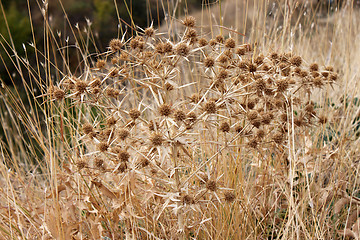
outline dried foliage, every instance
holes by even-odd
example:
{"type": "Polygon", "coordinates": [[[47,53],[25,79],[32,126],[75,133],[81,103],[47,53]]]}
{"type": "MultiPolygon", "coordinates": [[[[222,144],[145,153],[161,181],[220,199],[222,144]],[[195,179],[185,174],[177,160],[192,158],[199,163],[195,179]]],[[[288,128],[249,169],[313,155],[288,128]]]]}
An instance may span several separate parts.
{"type": "MultiPolygon", "coordinates": [[[[321,239],[342,237],[359,238],[359,210],[360,200],[356,195],[359,183],[356,174],[348,174],[356,165],[356,153],[344,137],[330,136],[329,131],[340,126],[336,119],[344,113],[344,108],[325,108],[316,96],[338,87],[342,80],[335,67],[310,62],[296,53],[262,49],[253,43],[238,44],[233,32],[209,39],[199,31],[194,17],[187,16],[182,22],[184,29],[175,39],[164,37],[151,26],[127,41],[122,38],[111,39],[107,52],[98,54],[96,61],[87,63],[80,74],[65,73],[59,82],[50,82],[46,87],[44,112],[48,133],[37,137],[44,152],[44,163],[38,163],[45,177],[31,173],[22,175],[6,170],[5,161],[1,167],[3,179],[0,188],[7,195],[0,198],[0,236],[52,239],[245,239],[249,236],[260,239],[321,239]],[[348,158],[347,164],[339,163],[342,157],[348,158]]],[[[1,147],[3,159],[10,156],[1,147]]],[[[29,132],[33,126],[29,118],[29,132]]]]}

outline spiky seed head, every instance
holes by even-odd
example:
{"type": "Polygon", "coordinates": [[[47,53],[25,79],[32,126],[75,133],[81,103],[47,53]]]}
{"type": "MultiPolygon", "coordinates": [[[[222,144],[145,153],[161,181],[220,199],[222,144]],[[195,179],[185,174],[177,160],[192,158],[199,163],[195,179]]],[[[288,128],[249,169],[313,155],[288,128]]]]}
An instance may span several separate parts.
{"type": "Polygon", "coordinates": [[[171,115],[173,111],[171,106],[167,104],[163,104],[159,107],[158,111],[161,116],[163,116],[167,117],[171,115]]]}
{"type": "Polygon", "coordinates": [[[164,43],[162,42],[158,42],[160,43],[157,43],[155,47],[155,51],[158,53],[163,54],[165,53],[164,48],[164,43]]]}
{"type": "Polygon", "coordinates": [[[99,157],[95,157],[94,162],[94,167],[99,169],[103,168],[104,162],[104,160],[103,159],[99,157]]]}
{"type": "Polygon", "coordinates": [[[262,69],[263,71],[267,72],[271,70],[271,67],[267,64],[263,64],[262,69]]]}
{"type": "Polygon", "coordinates": [[[167,42],[163,44],[163,51],[166,53],[171,53],[173,50],[173,45],[169,42],[167,42]]]}
{"type": "Polygon", "coordinates": [[[65,79],[63,83],[61,84],[64,88],[66,90],[70,90],[75,88],[75,84],[69,79],[65,79]]]}
{"type": "Polygon", "coordinates": [[[247,70],[249,65],[249,62],[245,60],[239,62],[238,67],[243,70],[247,70]]]}
{"type": "Polygon", "coordinates": [[[254,59],[254,63],[257,65],[261,65],[264,61],[264,57],[265,58],[263,54],[261,54],[254,59]]]}
{"type": "Polygon", "coordinates": [[[252,63],[248,65],[248,68],[249,72],[253,73],[257,71],[257,67],[256,64],[252,64],[252,63]]]}
{"type": "Polygon", "coordinates": [[[258,139],[262,139],[265,135],[265,131],[261,129],[259,129],[256,133],[256,138],[258,139]]]}
{"type": "Polygon", "coordinates": [[[191,95],[190,98],[189,98],[192,103],[198,103],[200,101],[201,97],[198,93],[195,93],[191,95]]]}
{"type": "Polygon", "coordinates": [[[228,38],[225,42],[225,47],[230,48],[235,48],[236,44],[235,40],[232,38],[228,38]]]}
{"type": "Polygon", "coordinates": [[[117,98],[118,97],[120,93],[119,90],[115,89],[110,87],[111,88],[107,88],[105,92],[107,96],[114,98],[117,98]]]}
{"type": "Polygon", "coordinates": [[[83,93],[85,92],[87,87],[88,87],[88,85],[85,81],[78,79],[75,84],[75,90],[79,93],[83,93]]]}
{"type": "Polygon", "coordinates": [[[254,110],[250,111],[249,111],[247,115],[247,116],[250,121],[255,119],[258,118],[258,112],[254,110]]]}
{"type": "Polygon", "coordinates": [[[277,88],[277,92],[281,92],[280,93],[284,92],[288,89],[289,85],[289,79],[285,78],[281,79],[280,79],[276,82],[277,88]]]}
{"type": "Polygon", "coordinates": [[[236,196],[235,195],[232,191],[226,191],[224,194],[224,198],[226,202],[231,203],[235,200],[236,196]]]}
{"type": "Polygon", "coordinates": [[[159,133],[153,133],[150,137],[150,141],[153,146],[161,146],[164,140],[161,134],[159,133]]]}
{"type": "Polygon", "coordinates": [[[314,108],[315,108],[314,104],[311,100],[311,102],[309,102],[305,105],[304,110],[307,112],[314,112],[314,108]]]}
{"type": "Polygon", "coordinates": [[[108,150],[109,146],[108,143],[104,142],[100,142],[97,146],[97,147],[100,152],[104,152],[108,150]]]}
{"type": "Polygon", "coordinates": [[[258,144],[258,140],[254,138],[255,139],[251,139],[248,143],[248,146],[252,148],[256,148],[258,144]]]}
{"type": "Polygon", "coordinates": [[[207,56],[204,60],[204,63],[205,67],[209,68],[214,66],[215,62],[214,58],[208,56],[208,58],[207,56]]]}
{"type": "Polygon", "coordinates": [[[322,116],[319,116],[318,122],[321,124],[326,124],[328,122],[328,118],[324,115],[320,115],[322,116]]]}
{"type": "Polygon", "coordinates": [[[281,63],[279,66],[279,68],[283,76],[287,76],[289,75],[291,70],[290,66],[286,63],[281,63]]]}
{"type": "Polygon", "coordinates": [[[192,112],[187,115],[187,119],[191,122],[195,122],[197,118],[197,114],[196,116],[195,112],[192,112]]]}
{"type": "Polygon", "coordinates": [[[325,69],[326,71],[333,72],[334,70],[335,69],[331,66],[326,66],[325,69]]]}
{"type": "Polygon", "coordinates": [[[218,74],[218,79],[226,79],[227,78],[229,74],[228,71],[224,70],[226,69],[221,69],[218,74]]]}
{"type": "Polygon", "coordinates": [[[80,160],[76,161],[76,165],[79,171],[80,170],[81,170],[87,167],[87,162],[83,159],[78,159],[80,160]]]}
{"type": "Polygon", "coordinates": [[[134,38],[130,41],[129,45],[132,49],[136,49],[137,48],[142,49],[143,47],[143,38],[140,36],[138,36],[134,38]]]}
{"type": "Polygon", "coordinates": [[[288,121],[288,117],[286,113],[281,113],[283,114],[280,114],[279,118],[282,122],[286,123],[288,121]]]}
{"type": "Polygon", "coordinates": [[[175,49],[176,54],[180,56],[186,57],[190,52],[190,50],[189,46],[185,43],[181,43],[177,45],[175,49]]]}
{"type": "Polygon", "coordinates": [[[132,38],[129,44],[129,45],[132,49],[136,49],[138,47],[139,41],[138,39],[134,38],[133,39],[132,38]]]}
{"type": "Polygon", "coordinates": [[[219,128],[222,132],[229,132],[230,131],[230,127],[229,123],[225,122],[221,123],[221,124],[219,128]]]}
{"type": "Polygon", "coordinates": [[[202,47],[206,46],[208,43],[208,41],[204,38],[200,38],[198,41],[199,46],[202,47]]]}
{"type": "Polygon", "coordinates": [[[153,27],[149,27],[144,30],[144,35],[148,37],[153,37],[155,33],[155,31],[153,27]]]}
{"type": "Polygon", "coordinates": [[[195,202],[194,198],[191,196],[187,194],[183,196],[182,197],[182,202],[185,206],[186,203],[187,205],[194,204],[195,202]]]}
{"type": "Polygon", "coordinates": [[[128,61],[129,59],[129,54],[126,52],[121,52],[120,56],[118,58],[117,56],[115,60],[114,58],[114,63],[112,64],[120,63],[119,62],[119,60],[124,61],[128,61]],[[115,62],[116,60],[116,63],[115,62]]]}
{"type": "Polygon", "coordinates": [[[266,125],[270,124],[272,119],[273,119],[273,114],[269,113],[266,113],[262,115],[262,123],[266,125]]]}
{"type": "Polygon", "coordinates": [[[329,76],[329,72],[325,71],[324,71],[320,73],[322,74],[321,75],[326,78],[329,76]]]}
{"type": "Polygon", "coordinates": [[[331,81],[337,81],[338,79],[338,74],[336,73],[332,73],[332,75],[331,73],[329,77],[331,81]]]}
{"type": "Polygon", "coordinates": [[[229,59],[229,57],[223,54],[218,57],[218,61],[223,64],[227,63],[229,59]]]}
{"type": "MultiPolygon", "coordinates": [[[[111,58],[111,63],[114,65],[119,63],[119,60],[123,60],[119,57],[117,56],[115,56],[111,58]]],[[[121,56],[124,52],[123,52],[119,55],[121,56]]]]}
{"type": "Polygon", "coordinates": [[[125,162],[121,162],[117,170],[118,170],[119,173],[124,173],[126,171],[127,167],[127,163],[125,162]]]}
{"type": "Polygon", "coordinates": [[[143,157],[144,158],[141,158],[140,162],[140,166],[144,168],[145,167],[149,165],[150,163],[150,162],[147,158],[143,157]]]}
{"type": "Polygon", "coordinates": [[[247,105],[248,109],[253,109],[256,105],[256,100],[254,99],[248,99],[247,105]]]}
{"type": "Polygon", "coordinates": [[[112,146],[111,152],[115,154],[117,154],[121,152],[122,150],[122,148],[118,146],[114,146],[113,148],[112,146]]]}
{"type": "Polygon", "coordinates": [[[302,116],[298,116],[300,117],[296,117],[294,120],[294,124],[298,127],[300,127],[304,125],[304,120],[302,116]]]}
{"type": "Polygon", "coordinates": [[[301,70],[300,75],[299,73],[300,77],[305,78],[310,74],[305,70],[301,70]]]}
{"type": "Polygon", "coordinates": [[[112,135],[113,130],[109,128],[108,128],[106,129],[105,129],[100,132],[98,137],[100,141],[106,141],[109,137],[111,133],[112,135]]]}
{"type": "Polygon", "coordinates": [[[274,52],[273,51],[270,55],[270,58],[274,61],[278,60],[279,58],[279,57],[278,53],[274,52]]]}
{"type": "Polygon", "coordinates": [[[121,150],[118,154],[118,159],[123,162],[127,162],[129,160],[130,156],[130,154],[125,150],[121,150]]]}
{"type": "Polygon", "coordinates": [[[209,42],[209,44],[212,48],[213,47],[217,45],[217,41],[215,39],[211,39],[209,42]]]}
{"type": "Polygon", "coordinates": [[[252,44],[247,43],[242,45],[245,49],[247,52],[251,52],[253,49],[251,45],[252,44]]]}
{"type": "Polygon", "coordinates": [[[275,143],[280,144],[284,141],[284,134],[280,132],[275,133],[272,137],[272,139],[275,143]]]}
{"type": "Polygon", "coordinates": [[[90,84],[90,87],[93,88],[99,87],[101,84],[101,80],[98,78],[94,78],[90,84]]]}
{"type": "Polygon", "coordinates": [[[141,113],[138,109],[131,109],[129,112],[129,116],[134,120],[135,120],[140,117],[141,113]]]}
{"type": "Polygon", "coordinates": [[[109,47],[111,51],[115,52],[120,51],[123,46],[123,45],[120,39],[112,39],[109,44],[109,47]]]}
{"type": "Polygon", "coordinates": [[[93,126],[91,124],[87,123],[85,123],[82,128],[84,133],[87,134],[91,134],[89,133],[93,132],[93,126]]]}
{"type": "Polygon", "coordinates": [[[294,56],[290,58],[290,62],[293,66],[300,67],[302,63],[302,58],[299,56],[294,56]]]}
{"type": "Polygon", "coordinates": [[[52,93],[55,99],[57,100],[61,100],[65,98],[65,91],[61,89],[56,87],[55,89],[54,87],[53,93],[52,93]]]}
{"type": "Polygon", "coordinates": [[[96,63],[96,67],[100,69],[103,69],[105,67],[106,63],[106,61],[102,59],[98,59],[96,63]]]}
{"type": "Polygon", "coordinates": [[[224,39],[225,40],[223,36],[221,35],[217,35],[215,38],[216,42],[219,43],[224,43],[224,39]]]}
{"type": "Polygon", "coordinates": [[[312,71],[314,72],[311,72],[311,76],[314,78],[321,76],[320,75],[320,73],[316,71],[312,71]]]}
{"type": "Polygon", "coordinates": [[[209,114],[215,114],[217,110],[217,107],[215,101],[209,101],[205,103],[204,107],[204,111],[208,113],[209,114]]]}
{"type": "Polygon", "coordinates": [[[107,121],[107,125],[110,126],[111,126],[115,125],[117,121],[115,117],[111,116],[107,121]]]}
{"type": "Polygon", "coordinates": [[[109,74],[110,77],[118,77],[119,75],[119,69],[116,67],[112,67],[114,68],[110,69],[109,74]]]}
{"type": "Polygon", "coordinates": [[[273,96],[275,94],[273,90],[274,89],[268,88],[267,87],[264,91],[265,94],[269,96],[273,96]]]}
{"type": "Polygon", "coordinates": [[[228,59],[231,59],[233,57],[233,53],[230,49],[226,49],[223,53],[223,55],[228,57],[228,59]]]}
{"type": "Polygon", "coordinates": [[[238,125],[238,126],[235,127],[235,131],[238,133],[240,133],[243,129],[243,127],[238,125]]]}
{"type": "Polygon", "coordinates": [[[316,63],[312,63],[309,67],[310,71],[319,71],[319,65],[316,63]]]}
{"type": "Polygon", "coordinates": [[[185,26],[189,28],[191,28],[195,27],[196,21],[195,17],[191,16],[187,16],[182,22],[184,26],[185,26]]]}
{"type": "Polygon", "coordinates": [[[274,105],[278,108],[283,108],[285,103],[284,102],[282,99],[279,99],[277,98],[272,100],[273,104],[274,105]]]}
{"type": "Polygon", "coordinates": [[[121,140],[125,140],[130,134],[130,132],[126,129],[122,128],[118,130],[118,135],[121,140]]]}
{"type": "Polygon", "coordinates": [[[197,37],[197,33],[195,29],[189,29],[186,31],[185,38],[186,39],[196,39],[197,37]]]}
{"type": "Polygon", "coordinates": [[[250,121],[251,123],[254,127],[259,128],[261,126],[261,122],[262,123],[260,118],[255,118],[257,119],[254,119],[250,121]]]}
{"type": "Polygon", "coordinates": [[[180,121],[184,121],[186,118],[186,114],[181,110],[179,109],[175,111],[174,116],[175,120],[180,121]]]}
{"type": "Polygon", "coordinates": [[[217,182],[213,180],[208,180],[206,183],[206,188],[211,191],[213,191],[213,192],[217,190],[217,182]]]}
{"type": "Polygon", "coordinates": [[[302,71],[303,70],[299,67],[295,67],[294,70],[293,70],[296,75],[300,75],[302,71]]]}
{"type": "Polygon", "coordinates": [[[260,92],[264,91],[267,87],[266,88],[266,83],[264,79],[260,78],[256,80],[254,86],[256,91],[260,92]]]}
{"type": "Polygon", "coordinates": [[[240,47],[236,49],[236,54],[240,55],[241,56],[245,55],[246,53],[246,49],[244,47],[240,47]]]}

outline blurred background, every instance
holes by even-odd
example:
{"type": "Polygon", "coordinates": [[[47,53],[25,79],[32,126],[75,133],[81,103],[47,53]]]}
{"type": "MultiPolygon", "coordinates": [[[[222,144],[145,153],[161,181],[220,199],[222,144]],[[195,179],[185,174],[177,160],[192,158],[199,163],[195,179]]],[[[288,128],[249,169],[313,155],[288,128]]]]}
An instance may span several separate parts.
{"type": "MultiPolygon", "coordinates": [[[[67,37],[69,37],[68,46],[74,44],[74,35],[71,31],[70,26],[74,28],[76,34],[86,34],[83,29],[89,29],[88,23],[91,22],[91,32],[93,41],[89,46],[92,53],[95,49],[100,52],[105,51],[109,41],[127,30],[128,35],[134,34],[133,29],[128,27],[133,23],[142,28],[145,28],[153,23],[153,27],[157,27],[164,21],[165,17],[164,12],[177,7],[176,16],[180,16],[185,14],[189,11],[195,11],[205,5],[212,4],[216,0],[189,0],[185,1],[139,0],[64,0],[58,1],[49,1],[48,10],[48,17],[51,28],[60,40],[64,42],[67,37]],[[66,18],[64,12],[67,14],[68,20],[66,18]],[[78,29],[73,27],[78,25],[78,29]]],[[[16,76],[18,73],[12,62],[15,58],[11,57],[13,53],[11,49],[7,44],[13,42],[17,53],[20,57],[26,57],[30,61],[36,61],[34,50],[28,45],[35,40],[36,45],[39,52],[43,52],[44,26],[44,19],[40,9],[44,7],[42,1],[32,0],[1,0],[2,4],[0,18],[0,54],[0,78],[7,84],[13,84],[20,80],[16,76]],[[35,35],[33,37],[31,25],[32,23],[35,35]],[[10,30],[12,38],[9,37],[10,30]]],[[[70,67],[73,71],[79,64],[74,54],[69,54],[70,67]]]]}

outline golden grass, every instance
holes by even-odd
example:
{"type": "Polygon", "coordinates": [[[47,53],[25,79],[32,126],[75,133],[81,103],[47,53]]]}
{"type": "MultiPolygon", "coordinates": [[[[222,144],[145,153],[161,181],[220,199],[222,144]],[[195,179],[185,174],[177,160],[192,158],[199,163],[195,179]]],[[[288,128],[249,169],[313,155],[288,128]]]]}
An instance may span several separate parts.
{"type": "Polygon", "coordinates": [[[106,52],[91,54],[87,47],[92,40],[89,26],[87,38],[76,38],[79,54],[83,60],[76,73],[69,72],[66,50],[69,46],[60,44],[49,27],[46,13],[44,20],[45,39],[53,40],[46,42],[46,51],[37,53],[44,61],[35,66],[27,65],[26,59],[15,57],[29,105],[24,104],[17,91],[3,85],[0,111],[4,133],[1,148],[0,236],[4,239],[261,239],[328,239],[359,238],[359,111],[359,81],[358,76],[360,17],[358,10],[348,5],[320,18],[316,16],[319,10],[301,5],[278,3],[274,5],[261,1],[246,1],[243,12],[232,25],[221,20],[229,6],[239,7],[238,1],[220,2],[213,8],[205,6],[201,12],[210,22],[187,16],[182,19],[169,18],[167,24],[172,27],[165,35],[151,27],[139,31],[131,39],[113,38],[106,52]],[[64,63],[54,62],[53,49],[61,49],[56,54],[64,63]],[[247,21],[252,22],[248,29],[241,29],[247,21]],[[219,10],[214,19],[208,13],[219,10]],[[33,81],[27,84],[25,75],[33,81]]]}

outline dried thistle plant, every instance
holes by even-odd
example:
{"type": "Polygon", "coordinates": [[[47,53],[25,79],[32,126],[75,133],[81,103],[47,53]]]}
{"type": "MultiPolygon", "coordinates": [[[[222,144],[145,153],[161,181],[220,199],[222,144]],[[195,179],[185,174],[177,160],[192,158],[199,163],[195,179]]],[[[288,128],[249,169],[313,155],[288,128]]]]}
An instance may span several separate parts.
{"type": "MultiPolygon", "coordinates": [[[[320,239],[357,238],[359,234],[359,208],[358,146],[359,107],[354,80],[351,85],[348,76],[356,76],[357,60],[352,66],[350,57],[356,55],[356,42],[342,37],[347,30],[327,27],[333,34],[330,48],[327,43],[330,34],[315,33],[304,25],[282,24],[295,16],[292,12],[270,31],[267,13],[257,15],[260,6],[253,15],[251,31],[246,37],[251,43],[241,44],[241,34],[233,29],[213,26],[210,34],[201,20],[187,15],[183,20],[171,19],[172,23],[180,23],[171,37],[152,27],[131,29],[135,36],[126,35],[112,39],[103,53],[91,54],[81,41],[75,44],[83,58],[75,73],[66,70],[68,58],[64,55],[64,68],[51,63],[51,52],[60,46],[60,55],[66,52],[67,46],[57,45],[43,54],[47,59],[37,67],[44,66],[45,74],[28,64],[29,76],[36,78],[47,77],[37,81],[42,95],[38,96],[39,109],[22,108],[17,97],[10,88],[1,89],[1,96],[8,111],[4,113],[0,111],[4,126],[11,125],[14,130],[4,127],[6,137],[14,143],[12,147],[0,144],[1,163],[0,200],[0,238],[63,239],[271,239],[320,239]],[[24,156],[36,155],[38,147],[43,152],[35,164],[21,163],[24,156]],[[31,138],[22,136],[19,146],[17,133],[22,129],[32,133],[31,138]],[[322,58],[335,66],[322,66],[322,58]],[[333,100],[333,93],[342,96],[333,100]],[[288,53],[277,49],[292,49],[288,53]],[[351,41],[351,50],[346,49],[351,41]]],[[[285,3],[284,13],[299,6],[285,3]]],[[[342,23],[343,15],[338,19],[337,26],[358,26],[342,23]]],[[[35,97],[29,87],[28,98],[35,97]]],[[[45,40],[50,43],[58,43],[57,39],[45,40]]],[[[239,7],[242,1],[234,1],[239,7]]],[[[87,43],[92,41],[89,33],[87,43]]]]}
{"type": "MultiPolygon", "coordinates": [[[[122,221],[126,234],[139,236],[143,224],[157,226],[150,232],[167,237],[175,237],[179,232],[186,233],[188,228],[202,229],[201,222],[204,217],[214,218],[220,207],[232,204],[237,199],[243,201],[256,195],[262,198],[267,195],[258,189],[239,193],[239,187],[230,179],[235,175],[226,170],[227,166],[240,167],[241,161],[258,167],[252,167],[253,176],[251,181],[256,185],[266,186],[277,178],[263,178],[257,168],[268,167],[280,178],[288,178],[291,171],[299,171],[298,167],[288,160],[289,149],[297,150],[302,138],[311,128],[327,123],[309,100],[313,91],[327,85],[333,85],[338,78],[332,67],[321,67],[317,64],[306,65],[301,57],[292,53],[270,52],[254,53],[250,44],[237,45],[235,39],[219,35],[211,43],[197,36],[194,17],[184,19],[185,31],[178,42],[156,37],[154,28],[145,29],[144,37],[137,37],[126,43],[116,39],[109,42],[110,58],[122,53],[120,60],[107,62],[99,61],[81,78],[67,77],[74,85],[74,89],[67,89],[63,83],[49,94],[61,105],[64,98],[88,109],[96,109],[97,117],[93,119],[86,111],[82,113],[83,128],[79,138],[80,157],[86,156],[89,163],[78,161],[69,165],[68,183],[78,189],[80,195],[90,199],[80,207],[86,214],[86,221],[106,221],[101,233],[124,235],[123,231],[117,232],[114,227],[122,221]],[[193,83],[187,73],[195,71],[199,73],[193,83]],[[205,180],[198,181],[201,172],[207,172],[205,180]],[[167,230],[162,229],[156,222],[165,224],[167,230]],[[85,141],[80,141],[85,136],[92,136],[85,141]],[[85,182],[91,182],[90,187],[86,187],[85,182]],[[88,87],[97,89],[96,93],[88,87]],[[91,79],[98,79],[96,83],[91,79]]],[[[275,201],[286,200],[285,194],[280,194],[275,201]]],[[[275,211],[271,211],[272,218],[276,218],[275,211]]],[[[242,173],[247,180],[251,176],[242,173]]],[[[204,222],[205,228],[211,227],[204,222]]]]}

